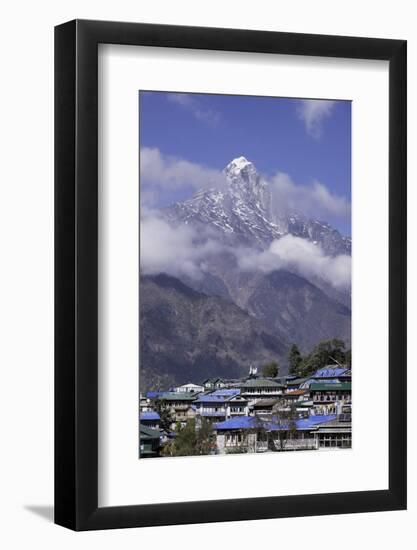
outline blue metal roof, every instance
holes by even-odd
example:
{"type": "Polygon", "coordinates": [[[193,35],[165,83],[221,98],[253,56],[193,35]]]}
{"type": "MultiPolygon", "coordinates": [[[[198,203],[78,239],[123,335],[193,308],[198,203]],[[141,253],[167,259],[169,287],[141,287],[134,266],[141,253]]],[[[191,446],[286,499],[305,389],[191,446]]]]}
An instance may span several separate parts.
{"type": "Polygon", "coordinates": [[[160,420],[160,416],[157,412],[153,411],[145,411],[140,413],[140,417],[141,421],[146,420],[160,420]]]}
{"type": "Polygon", "coordinates": [[[214,396],[208,395],[206,396],[202,395],[197,398],[195,402],[196,404],[203,403],[213,403],[220,404],[224,403],[230,399],[231,398],[226,398],[223,396],[214,396]]]}
{"type": "Polygon", "coordinates": [[[313,378],[331,378],[341,376],[347,372],[348,370],[347,368],[337,367],[327,366],[316,371],[314,375],[313,374],[313,378]]]}
{"type": "Polygon", "coordinates": [[[309,381],[310,383],[311,384],[309,385],[318,383],[322,384],[323,383],[323,379],[325,379],[326,384],[338,384],[339,382],[338,378],[332,378],[326,379],[326,377],[322,376],[324,377],[320,377],[314,378],[309,381]]]}
{"type": "Polygon", "coordinates": [[[164,391],[149,391],[146,393],[146,397],[150,399],[157,398],[161,397],[161,396],[167,392],[164,391]]]}
{"type": "Polygon", "coordinates": [[[237,388],[221,388],[223,389],[218,389],[211,393],[211,395],[226,396],[230,396],[228,397],[234,396],[240,394],[241,389],[237,388]]]}
{"type": "Polygon", "coordinates": [[[300,419],[296,421],[297,430],[307,430],[313,428],[318,425],[324,423],[331,421],[336,419],[336,415],[319,415],[311,416],[307,418],[300,419]]]}
{"type": "Polygon", "coordinates": [[[220,403],[225,402],[236,396],[240,394],[240,389],[220,389],[208,394],[199,394],[195,402],[208,403],[213,402],[220,403]]]}
{"type": "MultiPolygon", "coordinates": [[[[237,417],[215,424],[214,428],[219,431],[226,430],[253,429],[257,428],[261,429],[262,428],[268,431],[276,431],[288,429],[288,424],[284,423],[277,423],[272,420],[267,420],[263,421],[253,416],[240,416],[242,417],[237,417]]],[[[303,419],[296,420],[296,429],[301,431],[311,429],[320,424],[336,419],[336,415],[318,415],[303,419]]]]}
{"type": "Polygon", "coordinates": [[[223,422],[218,423],[214,425],[214,428],[218,430],[248,429],[257,427],[261,427],[259,421],[256,417],[252,416],[240,416],[238,417],[232,418],[223,422]]]}

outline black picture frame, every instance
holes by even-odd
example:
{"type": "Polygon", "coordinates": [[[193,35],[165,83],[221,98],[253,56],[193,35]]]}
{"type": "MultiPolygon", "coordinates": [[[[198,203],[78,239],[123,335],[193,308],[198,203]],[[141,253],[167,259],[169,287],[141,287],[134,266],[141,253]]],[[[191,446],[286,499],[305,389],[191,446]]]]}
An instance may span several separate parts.
{"type": "Polygon", "coordinates": [[[86,530],[256,519],[395,510],[406,509],[406,40],[395,40],[211,28],[205,28],[97,21],[74,20],[55,27],[55,523],[76,530],[86,530]],[[389,61],[389,404],[389,488],[385,490],[237,499],[112,507],[98,507],[98,313],[98,44],[119,44],[345,58],[384,60],[389,61]]]}

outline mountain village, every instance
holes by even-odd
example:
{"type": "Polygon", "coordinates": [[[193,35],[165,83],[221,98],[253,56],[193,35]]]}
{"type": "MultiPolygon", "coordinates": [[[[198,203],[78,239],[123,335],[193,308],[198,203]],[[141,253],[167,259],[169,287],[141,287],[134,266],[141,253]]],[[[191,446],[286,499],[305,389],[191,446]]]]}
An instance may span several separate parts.
{"type": "MultiPolygon", "coordinates": [[[[192,240],[192,249],[207,252],[194,263],[190,252],[168,256],[166,248],[156,268],[153,263],[141,279],[141,356],[139,423],[140,457],[214,455],[351,448],[351,369],[350,342],[351,325],[350,266],[351,240],[322,220],[308,217],[284,202],[277,186],[267,181],[244,156],[233,159],[224,169],[221,185],[202,189],[189,198],[162,209],[156,222],[144,237],[154,243],[155,229],[161,226],[172,236],[180,229],[192,240]],[[278,362],[286,372],[288,343],[297,341],[295,366],[279,377],[278,362]],[[302,359],[297,346],[303,351],[315,349],[302,359]],[[190,263],[198,274],[185,272],[190,263]]],[[[145,254],[142,266],[148,266],[145,254]]]]}
{"type": "Polygon", "coordinates": [[[192,382],[162,391],[149,391],[140,396],[139,426],[140,458],[167,456],[235,454],[253,452],[257,453],[308,450],[341,449],[351,448],[351,369],[341,364],[332,364],[317,370],[308,377],[301,378],[296,374],[270,378],[251,366],[247,377],[240,379],[209,378],[198,384],[192,382]],[[175,444],[181,439],[185,441],[188,436],[188,444],[181,446],[175,444]]]}
{"type": "Polygon", "coordinates": [[[189,380],[200,382],[209,376],[241,379],[247,374],[249,364],[261,365],[275,359],[284,367],[289,342],[296,342],[300,349],[311,350],[318,342],[335,338],[343,340],[349,348],[351,339],[350,259],[351,239],[343,236],[326,222],[305,216],[295,208],[290,209],[275,196],[274,185],[267,181],[244,156],[232,160],[223,170],[224,182],[218,187],[202,189],[187,199],[160,210],[155,220],[143,224],[141,240],[153,244],[141,247],[140,310],[140,324],[141,390],[173,387],[189,380]],[[167,247],[154,238],[162,228],[171,245],[167,247]],[[184,251],[183,235],[188,244],[184,251]],[[282,260],[289,255],[288,263],[282,260]]]}

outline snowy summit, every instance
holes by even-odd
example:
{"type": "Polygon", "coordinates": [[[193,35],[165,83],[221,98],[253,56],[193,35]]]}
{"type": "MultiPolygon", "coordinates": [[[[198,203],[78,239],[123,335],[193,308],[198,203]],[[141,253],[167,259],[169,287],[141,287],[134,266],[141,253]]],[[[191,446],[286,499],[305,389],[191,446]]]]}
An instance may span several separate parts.
{"type": "Polygon", "coordinates": [[[234,159],[228,164],[224,170],[227,179],[232,186],[238,193],[248,193],[246,192],[254,193],[258,189],[261,179],[254,164],[246,159],[243,155],[234,159]]]}
{"type": "Polygon", "coordinates": [[[253,166],[254,165],[243,156],[241,156],[234,159],[226,166],[225,171],[227,174],[234,175],[238,175],[245,167],[249,165],[253,166]]]}
{"type": "Polygon", "coordinates": [[[178,202],[164,210],[165,217],[174,222],[196,223],[200,225],[211,226],[227,235],[234,235],[235,244],[265,248],[274,240],[288,234],[306,239],[322,247],[325,253],[331,255],[350,254],[351,242],[349,238],[343,236],[328,224],[314,219],[309,219],[300,212],[280,210],[280,205],[275,203],[273,194],[266,180],[261,177],[254,164],[242,155],[234,159],[225,167],[224,172],[229,185],[221,189],[211,188],[199,191],[191,198],[183,202],[178,202]]]}

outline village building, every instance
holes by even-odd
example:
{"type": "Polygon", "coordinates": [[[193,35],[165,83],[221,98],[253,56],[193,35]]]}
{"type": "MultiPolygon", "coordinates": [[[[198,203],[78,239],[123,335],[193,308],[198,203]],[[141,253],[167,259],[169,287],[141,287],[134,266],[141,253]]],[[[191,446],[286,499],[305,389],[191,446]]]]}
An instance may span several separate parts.
{"type": "Polygon", "coordinates": [[[283,399],[284,399],[289,403],[294,403],[305,400],[305,398],[309,396],[309,390],[307,389],[287,389],[283,395],[283,399]]]}
{"type": "Polygon", "coordinates": [[[267,448],[267,440],[263,428],[263,423],[254,416],[242,416],[227,420],[219,423],[215,425],[216,435],[216,446],[218,454],[257,452],[264,452],[267,448]]]}
{"type": "Polygon", "coordinates": [[[139,435],[140,441],[139,454],[140,458],[150,458],[159,456],[160,446],[160,434],[159,430],[152,429],[147,426],[140,424],[139,435]]]}
{"type": "Polygon", "coordinates": [[[317,440],[318,449],[335,448],[351,448],[352,444],[351,414],[347,413],[341,413],[333,420],[319,425],[315,433],[315,436],[317,440]]]}
{"type": "Polygon", "coordinates": [[[165,394],[170,393],[167,391],[163,391],[159,390],[157,391],[149,391],[144,394],[140,394],[139,401],[139,408],[141,412],[152,411],[155,409],[155,401],[161,398],[165,394]]]}
{"type": "Polygon", "coordinates": [[[248,416],[231,419],[215,424],[217,450],[219,454],[232,453],[279,451],[318,450],[320,444],[320,440],[316,433],[319,427],[336,420],[336,415],[323,415],[294,420],[292,423],[287,420],[280,421],[279,417],[274,417],[266,419],[258,416],[248,416]]]}
{"type": "Polygon", "coordinates": [[[140,413],[140,423],[145,426],[154,430],[159,430],[160,426],[160,415],[155,411],[144,411],[140,413]]]}
{"type": "Polygon", "coordinates": [[[202,384],[204,388],[204,390],[214,390],[224,388],[226,385],[225,381],[221,378],[209,378],[205,380],[204,380],[202,384]]]}
{"type": "Polygon", "coordinates": [[[153,409],[153,403],[151,399],[146,396],[143,396],[141,393],[139,400],[139,408],[141,412],[150,411],[154,410],[153,409]]]}
{"type": "Polygon", "coordinates": [[[282,395],[285,388],[283,384],[267,378],[252,378],[245,381],[239,385],[242,397],[246,398],[251,402],[258,399],[271,398],[277,397],[282,395]]]}
{"type": "Polygon", "coordinates": [[[172,388],[168,391],[149,391],[140,397],[140,431],[141,457],[158,456],[162,446],[176,435],[177,425],[185,426],[190,419],[196,419],[196,430],[200,427],[203,419],[209,420],[213,425],[218,454],[227,453],[314,450],[330,448],[351,448],[351,370],[340,365],[329,365],[304,378],[295,375],[273,378],[258,376],[255,368],[251,368],[249,377],[242,379],[209,378],[199,385],[192,382],[172,388]],[[172,417],[172,424],[167,432],[160,430],[159,403],[167,405],[172,417]]]}
{"type": "Polygon", "coordinates": [[[287,412],[293,409],[299,418],[304,417],[308,417],[313,406],[313,403],[310,399],[309,391],[305,389],[287,389],[277,400],[274,410],[278,412],[287,412]]]}
{"type": "Polygon", "coordinates": [[[312,384],[317,383],[330,383],[351,382],[351,370],[347,368],[342,366],[329,365],[325,367],[320,369],[319,369],[308,377],[298,386],[302,389],[309,388],[312,384]]]}
{"type": "Polygon", "coordinates": [[[316,383],[311,384],[309,389],[310,397],[313,402],[314,412],[317,414],[335,414],[340,412],[340,406],[351,404],[351,382],[335,382],[316,383]]]}
{"type": "Polygon", "coordinates": [[[165,394],[170,392],[166,390],[158,390],[156,391],[150,391],[146,392],[145,397],[145,398],[150,400],[151,402],[156,399],[158,399],[164,395],[165,394]]]}
{"type": "Polygon", "coordinates": [[[306,387],[308,388],[310,383],[310,378],[308,377],[289,377],[287,380],[285,386],[286,384],[287,389],[302,389],[306,387]]]}
{"type": "Polygon", "coordinates": [[[201,392],[205,391],[205,387],[202,385],[198,385],[190,382],[186,384],[179,386],[173,388],[173,391],[183,393],[201,393],[201,392]]]}
{"type": "Polygon", "coordinates": [[[249,414],[248,401],[240,395],[240,389],[228,388],[230,389],[219,389],[212,392],[198,395],[193,405],[197,415],[213,422],[215,422],[236,416],[243,416],[249,414]]]}
{"type": "Polygon", "coordinates": [[[160,396],[158,397],[158,401],[165,404],[169,409],[173,418],[173,422],[170,429],[175,429],[176,424],[180,423],[181,426],[185,426],[188,420],[195,417],[195,411],[192,406],[197,397],[197,395],[193,393],[177,392],[165,392],[160,396]]]}
{"type": "Polygon", "coordinates": [[[250,408],[250,414],[264,414],[262,415],[272,414],[273,409],[278,403],[278,399],[271,398],[273,399],[260,399],[256,400],[250,408]]]}
{"type": "Polygon", "coordinates": [[[351,379],[351,371],[346,367],[330,365],[317,370],[311,377],[312,381],[317,379],[322,381],[335,379],[338,381],[347,381],[351,379]]]}

